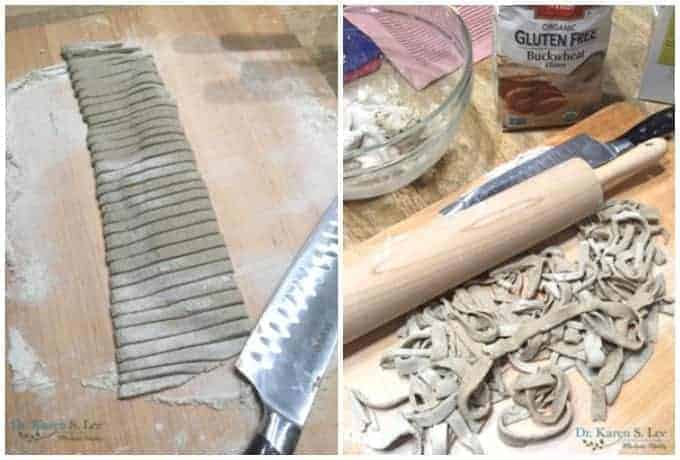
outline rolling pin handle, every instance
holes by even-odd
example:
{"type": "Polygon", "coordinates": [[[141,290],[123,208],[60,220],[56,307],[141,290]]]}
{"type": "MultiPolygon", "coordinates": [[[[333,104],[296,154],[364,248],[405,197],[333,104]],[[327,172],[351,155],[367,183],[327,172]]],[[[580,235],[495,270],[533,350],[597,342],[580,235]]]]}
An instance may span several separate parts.
{"type": "Polygon", "coordinates": [[[651,167],[657,164],[666,152],[667,148],[667,141],[662,138],[647,139],[644,143],[638,145],[614,160],[600,167],[595,169],[595,174],[605,192],[610,190],[614,187],[630,177],[651,167]]]}

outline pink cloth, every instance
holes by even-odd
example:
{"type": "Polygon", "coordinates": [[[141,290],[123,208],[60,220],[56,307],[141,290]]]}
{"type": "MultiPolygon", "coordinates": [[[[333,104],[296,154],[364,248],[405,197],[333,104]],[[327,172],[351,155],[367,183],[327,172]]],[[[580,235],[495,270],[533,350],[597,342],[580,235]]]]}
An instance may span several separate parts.
{"type": "MultiPolygon", "coordinates": [[[[459,26],[449,6],[417,6],[345,7],[344,17],[352,23],[375,42],[386,57],[413,87],[419,90],[424,88],[432,82],[456,70],[464,61],[464,57],[451,39],[438,30],[456,31],[459,26]],[[416,21],[411,17],[421,18],[416,21]]],[[[490,36],[492,7],[462,7],[461,18],[469,20],[472,38],[476,34],[481,43],[477,50],[473,47],[473,54],[477,60],[489,55],[491,50],[491,41],[490,36]]]]}
{"type": "Polygon", "coordinates": [[[488,57],[492,54],[493,40],[493,28],[492,24],[493,10],[494,6],[460,6],[455,8],[463,20],[470,34],[473,47],[473,60],[475,63],[488,57]]]}

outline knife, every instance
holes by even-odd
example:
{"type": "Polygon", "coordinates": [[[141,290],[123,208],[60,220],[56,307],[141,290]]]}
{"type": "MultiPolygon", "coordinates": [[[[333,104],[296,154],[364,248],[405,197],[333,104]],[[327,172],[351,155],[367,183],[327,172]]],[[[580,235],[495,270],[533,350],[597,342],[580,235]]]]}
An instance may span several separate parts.
{"type": "Polygon", "coordinates": [[[527,159],[516,166],[495,176],[443,208],[440,213],[446,216],[450,216],[481,202],[494,195],[505,190],[557,165],[574,158],[580,158],[586,161],[592,168],[596,168],[611,161],[628,151],[635,146],[653,138],[666,136],[674,132],[674,105],[650,116],[616,139],[603,144],[587,135],[579,135],[534,157],[527,159]]]}
{"type": "Polygon", "coordinates": [[[294,450],[324,373],[329,364],[337,343],[338,328],[338,203],[337,197],[326,211],[289,268],[245,345],[236,365],[239,370],[254,386],[264,407],[264,415],[257,433],[247,448],[244,454],[291,454],[294,450]]]}

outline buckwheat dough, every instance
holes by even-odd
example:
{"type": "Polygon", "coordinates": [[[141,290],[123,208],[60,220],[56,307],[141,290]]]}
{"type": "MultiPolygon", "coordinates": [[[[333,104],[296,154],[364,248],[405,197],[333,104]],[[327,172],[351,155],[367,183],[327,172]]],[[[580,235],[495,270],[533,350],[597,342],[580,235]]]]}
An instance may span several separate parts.
{"type": "Polygon", "coordinates": [[[195,159],[180,122],[176,105],[159,76],[152,56],[139,48],[118,43],[85,43],[66,47],[62,51],[83,118],[88,127],[87,144],[90,151],[104,233],[111,292],[111,312],[115,337],[119,398],[128,398],[181,385],[200,373],[213,369],[240,351],[252,327],[234,278],[233,266],[219,230],[208,192],[195,165],[195,159]]]}
{"type": "Polygon", "coordinates": [[[370,447],[388,448],[390,443],[375,440],[393,440],[400,436],[415,436],[417,452],[440,451],[456,439],[472,452],[481,453],[482,449],[476,436],[497,402],[511,397],[513,404],[501,413],[497,427],[500,438],[507,444],[521,446],[549,439],[564,432],[572,422],[571,393],[565,372],[574,367],[591,388],[590,407],[592,421],[606,421],[608,406],[615,402],[624,383],[633,378],[651,357],[657,336],[659,313],[672,314],[672,300],[666,297],[664,278],[656,268],[667,261],[655,239],[663,233],[657,209],[629,201],[611,201],[579,226],[581,256],[575,261],[567,260],[559,247],[551,247],[505,264],[482,277],[454,290],[452,296],[433,303],[410,317],[399,332],[401,343],[382,357],[380,364],[384,369],[393,369],[409,383],[409,394],[384,403],[376,403],[356,389],[352,391],[352,402],[370,447]],[[395,406],[402,409],[400,415],[407,423],[378,426],[375,410],[388,410],[395,406]],[[504,383],[513,374],[512,384],[504,383]]]}

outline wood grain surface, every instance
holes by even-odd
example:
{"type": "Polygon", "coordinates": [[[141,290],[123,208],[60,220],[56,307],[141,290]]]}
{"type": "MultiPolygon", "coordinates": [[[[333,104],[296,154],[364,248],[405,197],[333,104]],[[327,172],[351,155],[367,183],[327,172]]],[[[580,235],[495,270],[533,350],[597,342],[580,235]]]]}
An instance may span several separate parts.
{"type": "MultiPolygon", "coordinates": [[[[462,119],[458,134],[446,156],[426,175],[399,191],[375,199],[344,203],[344,246],[346,253],[362,242],[385,230],[401,232],[409,225],[406,217],[437,212],[445,195],[471,187],[489,170],[531,148],[560,143],[579,133],[585,132],[600,140],[608,140],[622,133],[645,115],[666,107],[659,104],[633,101],[637,93],[651,27],[651,7],[616,7],[604,82],[605,104],[626,100],[630,102],[610,105],[587,121],[567,129],[551,129],[501,134],[496,117],[491,58],[476,64],[471,102],[462,119]]],[[[662,433],[657,448],[647,443],[643,449],[623,449],[620,442],[610,447],[612,452],[649,453],[674,452],[674,333],[672,320],[664,317],[660,332],[661,339],[652,359],[638,376],[624,387],[615,405],[610,407],[607,422],[595,425],[588,419],[588,397],[575,406],[575,421],[569,431],[555,440],[523,449],[510,448],[501,443],[496,433],[496,416],[492,417],[480,438],[487,452],[499,454],[511,449],[517,453],[541,454],[558,452],[588,453],[587,449],[575,435],[575,427],[590,428],[597,426],[621,430],[639,428],[645,431],[649,428],[662,433]]],[[[380,400],[389,399],[390,390],[405,384],[394,373],[379,369],[380,356],[397,343],[395,332],[405,319],[401,317],[357,341],[344,347],[342,401],[343,453],[367,453],[354,426],[347,388],[358,388],[368,395],[379,395],[380,400]]],[[[608,193],[607,197],[630,198],[660,207],[664,226],[671,236],[666,249],[671,258],[664,271],[670,293],[674,293],[673,278],[675,243],[674,163],[675,145],[672,141],[660,166],[624,182],[608,193]]],[[[588,394],[589,390],[579,378],[571,378],[573,395],[588,394]]],[[[574,242],[563,234],[548,241],[564,243],[568,255],[573,252],[574,242]]],[[[396,451],[407,454],[412,445],[407,444],[396,451]]],[[[458,445],[454,453],[466,452],[458,445]]]]}
{"type": "MultiPolygon", "coordinates": [[[[336,96],[308,52],[290,30],[281,9],[274,7],[134,7],[113,9],[70,20],[59,14],[59,21],[18,27],[7,33],[7,82],[33,70],[61,62],[60,49],[64,44],[88,40],[123,40],[141,45],[153,53],[160,74],[178,104],[181,119],[212,200],[250,315],[256,319],[293,257],[337,191],[336,128],[336,96]]],[[[7,369],[7,451],[17,453],[170,453],[235,453],[242,449],[254,431],[259,415],[242,383],[234,381],[232,362],[177,389],[161,393],[172,398],[235,395],[222,411],[203,405],[172,406],[140,398],[120,402],[113,392],[82,387],[81,381],[106,372],[113,362],[114,346],[108,308],[108,277],[104,261],[104,246],[84,128],[67,79],[41,86],[41,94],[25,96],[9,110],[8,118],[15,117],[13,173],[20,186],[7,225],[12,252],[8,269],[7,327],[19,332],[45,366],[42,370],[55,384],[52,390],[37,394],[12,387],[12,370],[7,369]],[[11,216],[21,216],[14,225],[11,216]]],[[[337,376],[334,363],[321,388],[297,452],[333,453],[337,450],[337,376]]],[[[334,21],[325,21],[323,33],[336,34],[334,21]]],[[[316,16],[307,12],[309,19],[329,14],[328,6],[316,16]]]]}

